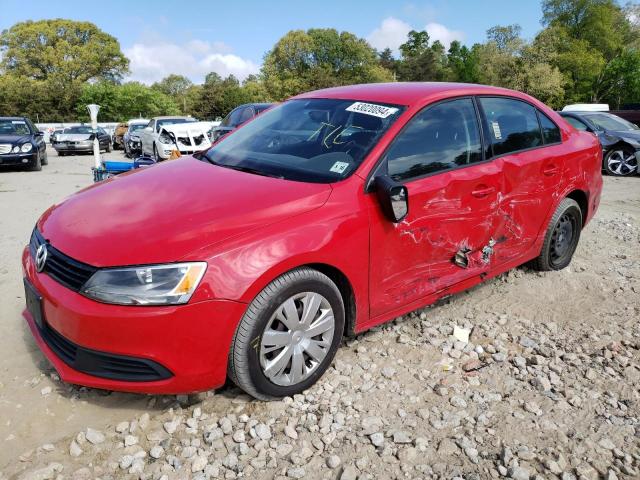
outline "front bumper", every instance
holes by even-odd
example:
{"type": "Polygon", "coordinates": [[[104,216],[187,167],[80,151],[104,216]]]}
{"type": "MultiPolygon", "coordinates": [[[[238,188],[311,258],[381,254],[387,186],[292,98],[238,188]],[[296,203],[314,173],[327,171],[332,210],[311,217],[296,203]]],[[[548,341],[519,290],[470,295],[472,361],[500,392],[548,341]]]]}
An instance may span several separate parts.
{"type": "Polygon", "coordinates": [[[35,149],[30,152],[26,153],[20,153],[0,154],[0,166],[12,166],[33,164],[36,160],[37,156],[35,149]]]}
{"type": "Polygon", "coordinates": [[[54,143],[53,148],[58,152],[65,152],[63,153],[72,152],[93,152],[93,141],[88,142],[68,143],[54,143]]]}
{"type": "Polygon", "coordinates": [[[22,259],[24,277],[42,297],[42,312],[45,329],[38,327],[32,314],[26,309],[23,314],[38,345],[65,382],[103,389],[134,392],[172,394],[202,391],[221,386],[226,380],[227,359],[231,341],[237,325],[246,308],[245,304],[224,300],[211,300],[176,306],[124,306],[103,304],[89,299],[63,286],[46,274],[37,273],[29,249],[25,248],[22,259]],[[65,341],[82,350],[114,357],[123,357],[151,362],[170,372],[169,378],[150,381],[134,381],[106,378],[97,369],[98,375],[87,374],[74,368],[76,358],[69,359],[64,353],[65,341]],[[47,335],[61,336],[62,347],[57,347],[47,335]]]}

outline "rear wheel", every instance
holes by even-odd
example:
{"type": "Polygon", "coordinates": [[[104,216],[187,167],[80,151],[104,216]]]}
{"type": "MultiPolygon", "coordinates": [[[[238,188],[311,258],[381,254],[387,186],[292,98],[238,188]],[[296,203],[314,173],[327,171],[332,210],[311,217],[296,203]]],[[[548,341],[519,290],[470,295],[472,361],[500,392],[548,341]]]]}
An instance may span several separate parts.
{"type": "Polygon", "coordinates": [[[541,271],[560,270],[568,266],[577,247],[579,240],[583,222],[581,209],[575,200],[569,198],[565,198],[558,207],[551,220],[547,230],[540,255],[531,263],[534,268],[541,271]]]}
{"type": "Polygon", "coordinates": [[[155,162],[159,162],[161,160],[158,154],[157,148],[155,143],[154,141],[153,148],[153,158],[155,162]]]}
{"type": "Polygon", "coordinates": [[[626,147],[617,147],[607,153],[604,160],[604,165],[605,169],[610,175],[621,176],[626,176],[634,174],[638,171],[638,161],[636,157],[635,152],[633,149],[626,147]]]}
{"type": "Polygon", "coordinates": [[[299,393],[313,385],[329,366],[341,341],[345,320],[344,305],[338,288],[326,275],[309,268],[298,268],[279,277],[262,290],[249,306],[238,326],[230,350],[228,368],[228,373],[233,382],[252,396],[265,401],[299,393]]]}

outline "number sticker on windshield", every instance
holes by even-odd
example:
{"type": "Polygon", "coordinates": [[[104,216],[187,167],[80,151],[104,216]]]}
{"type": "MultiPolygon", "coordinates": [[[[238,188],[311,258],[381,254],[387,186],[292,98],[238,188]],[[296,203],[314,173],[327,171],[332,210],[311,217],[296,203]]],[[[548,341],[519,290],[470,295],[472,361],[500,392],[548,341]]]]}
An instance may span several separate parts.
{"type": "Polygon", "coordinates": [[[344,171],[348,168],[349,164],[349,163],[337,161],[333,165],[330,170],[332,172],[340,174],[344,173],[344,171]]]}
{"type": "Polygon", "coordinates": [[[381,118],[386,118],[391,115],[397,112],[399,108],[390,107],[379,105],[360,102],[356,102],[346,108],[346,112],[347,111],[369,115],[381,118]]]}

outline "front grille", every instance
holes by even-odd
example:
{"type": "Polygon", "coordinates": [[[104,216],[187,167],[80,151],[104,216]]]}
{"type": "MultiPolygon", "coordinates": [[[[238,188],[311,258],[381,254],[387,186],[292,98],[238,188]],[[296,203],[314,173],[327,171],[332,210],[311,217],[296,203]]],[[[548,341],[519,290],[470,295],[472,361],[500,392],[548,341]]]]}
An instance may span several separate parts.
{"type": "Polygon", "coordinates": [[[10,144],[0,144],[0,154],[5,154],[10,153],[12,149],[12,145],[10,144]]]}
{"type": "Polygon", "coordinates": [[[77,371],[98,377],[116,380],[141,382],[146,381],[155,381],[169,378],[173,375],[169,370],[154,361],[92,350],[77,345],[67,339],[45,322],[40,331],[42,338],[52,351],[67,365],[77,371]]]}
{"type": "Polygon", "coordinates": [[[46,241],[40,232],[34,228],[30,242],[30,251],[33,258],[35,259],[37,248],[46,242],[48,255],[43,271],[55,280],[74,291],[79,291],[80,289],[97,270],[97,268],[75,260],[59,251],[46,241]]]}

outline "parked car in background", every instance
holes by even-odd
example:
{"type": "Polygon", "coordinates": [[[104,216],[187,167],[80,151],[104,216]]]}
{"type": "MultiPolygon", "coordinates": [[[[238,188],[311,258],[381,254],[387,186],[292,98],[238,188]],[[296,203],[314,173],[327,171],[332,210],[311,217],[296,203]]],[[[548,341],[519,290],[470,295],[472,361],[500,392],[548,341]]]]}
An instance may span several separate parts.
{"type": "Polygon", "coordinates": [[[62,129],[56,129],[52,131],[49,137],[49,143],[53,144],[56,140],[58,135],[64,132],[64,131],[63,127],[62,129]]]}
{"type": "Polygon", "coordinates": [[[603,149],[603,168],[608,174],[619,176],[628,176],[638,173],[638,167],[640,159],[640,128],[634,124],[610,113],[599,111],[563,111],[559,114],[564,117],[566,121],[579,130],[591,132],[597,136],[603,149]]]}
{"type": "Polygon", "coordinates": [[[0,117],[0,166],[24,166],[33,171],[39,171],[43,165],[48,163],[44,133],[40,131],[27,117],[0,117]]]}
{"type": "Polygon", "coordinates": [[[143,155],[149,155],[158,161],[169,158],[172,150],[176,148],[168,136],[160,138],[163,126],[177,124],[197,122],[196,118],[184,116],[163,116],[152,118],[149,122],[147,126],[140,131],[141,147],[143,155]]]}
{"type": "Polygon", "coordinates": [[[116,150],[122,148],[124,149],[124,135],[128,129],[128,123],[120,123],[115,127],[112,139],[113,145],[113,149],[116,150]]]}
{"type": "Polygon", "coordinates": [[[233,110],[222,120],[219,126],[213,128],[211,135],[211,141],[215,143],[215,142],[241,125],[272,106],[272,103],[252,103],[240,105],[233,110]]]}
{"type": "Polygon", "coordinates": [[[92,126],[85,125],[66,128],[63,133],[57,135],[56,140],[52,145],[60,157],[72,153],[93,153],[93,141],[97,134],[100,150],[110,152],[111,150],[111,136],[102,128],[98,126],[96,134],[91,127],[92,126]]]}
{"type": "Polygon", "coordinates": [[[208,390],[223,385],[228,378],[256,398],[269,399],[296,395],[313,385],[330,365],[344,335],[354,335],[480,283],[528,261],[537,270],[561,270],[570,264],[583,228],[598,209],[602,186],[601,149],[595,136],[577,130],[542,103],[522,93],[501,88],[451,83],[392,83],[340,87],[306,93],[273,107],[202,153],[173,162],[167,162],[82,190],[46,211],[38,221],[22,257],[27,309],[24,316],[40,348],[66,382],[105,389],[157,393],[177,393],[208,390]],[[137,207],[131,199],[145,199],[137,207]]]}
{"type": "Polygon", "coordinates": [[[157,141],[158,145],[156,161],[166,160],[172,156],[180,156],[185,155],[208,149],[212,144],[209,138],[210,122],[184,122],[186,123],[171,124],[163,125],[157,141]]]}
{"type": "Polygon", "coordinates": [[[141,131],[148,125],[149,121],[148,119],[131,119],[128,123],[127,131],[123,134],[123,141],[125,156],[132,158],[142,154],[142,151],[140,135],[141,131]]]}

